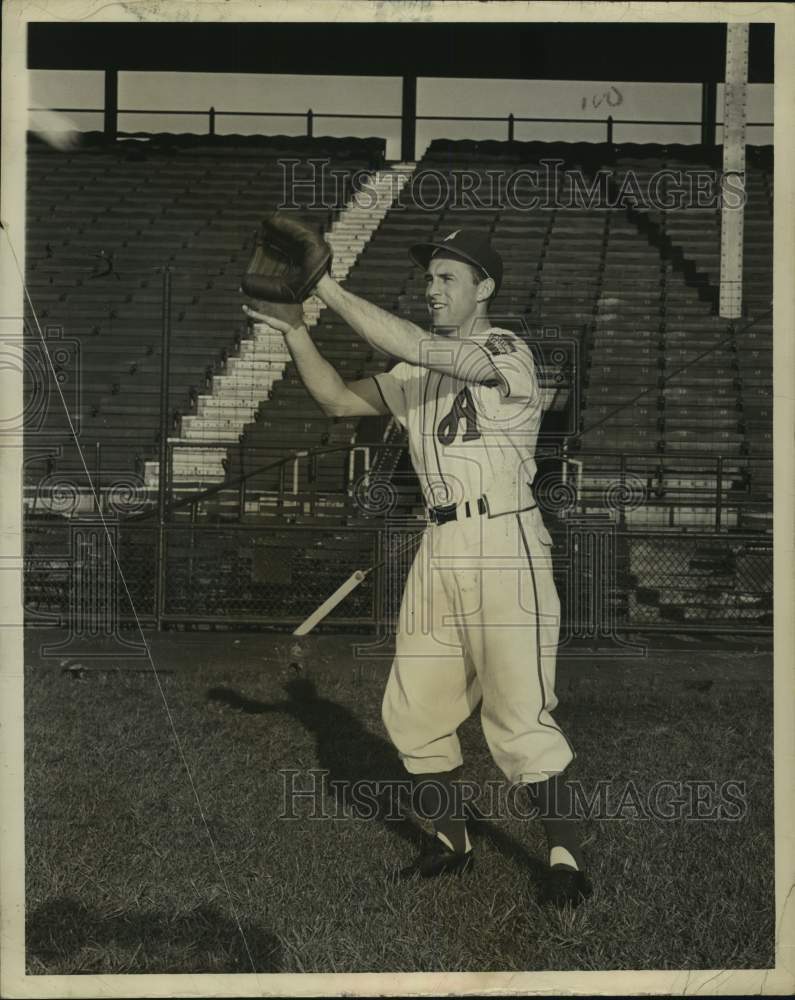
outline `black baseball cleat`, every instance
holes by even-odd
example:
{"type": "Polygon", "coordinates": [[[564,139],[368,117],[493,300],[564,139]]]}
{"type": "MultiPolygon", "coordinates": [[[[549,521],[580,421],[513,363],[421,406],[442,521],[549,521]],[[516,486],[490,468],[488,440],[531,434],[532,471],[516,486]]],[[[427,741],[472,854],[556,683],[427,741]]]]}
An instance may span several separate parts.
{"type": "Polygon", "coordinates": [[[395,870],[392,876],[393,881],[402,882],[417,878],[427,879],[439,877],[445,875],[462,875],[470,871],[474,865],[474,858],[471,850],[463,854],[452,850],[443,843],[437,841],[422,851],[412,863],[406,866],[395,870]]]}
{"type": "Polygon", "coordinates": [[[590,882],[584,872],[563,866],[556,866],[549,869],[541,882],[539,890],[539,902],[545,905],[552,905],[562,909],[568,905],[575,907],[581,902],[591,896],[593,890],[590,882]]]}

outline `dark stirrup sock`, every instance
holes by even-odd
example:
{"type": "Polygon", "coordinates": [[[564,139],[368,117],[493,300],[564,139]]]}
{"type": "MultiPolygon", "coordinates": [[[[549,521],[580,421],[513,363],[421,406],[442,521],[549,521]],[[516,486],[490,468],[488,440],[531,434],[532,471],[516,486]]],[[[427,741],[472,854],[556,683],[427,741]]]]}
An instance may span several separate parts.
{"type": "Polygon", "coordinates": [[[414,788],[414,806],[419,815],[433,822],[437,836],[457,853],[466,853],[470,848],[466,827],[466,822],[461,803],[460,789],[456,781],[460,776],[460,768],[454,771],[413,776],[414,788]]]}
{"type": "Polygon", "coordinates": [[[546,835],[549,853],[549,862],[551,866],[561,865],[582,870],[584,866],[578,824],[574,815],[571,788],[562,775],[556,775],[545,781],[527,784],[531,803],[538,813],[546,835]]]}

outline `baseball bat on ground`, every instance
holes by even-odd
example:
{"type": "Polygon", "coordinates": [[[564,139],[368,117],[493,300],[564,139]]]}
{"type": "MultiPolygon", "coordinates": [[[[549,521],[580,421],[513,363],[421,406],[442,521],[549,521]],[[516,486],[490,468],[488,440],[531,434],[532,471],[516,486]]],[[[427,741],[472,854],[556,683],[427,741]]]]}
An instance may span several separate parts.
{"type": "Polygon", "coordinates": [[[301,624],[291,633],[296,636],[302,636],[307,634],[340,603],[349,594],[362,582],[370,571],[356,570],[344,583],[301,624]]]}
{"type": "MultiPolygon", "coordinates": [[[[322,620],[371,573],[386,564],[389,559],[385,558],[366,569],[354,571],[348,579],[300,625],[291,633],[296,636],[302,636],[307,634],[322,620]]],[[[424,529],[411,535],[396,548],[393,557],[403,551],[412,544],[424,533],[424,529]]]]}

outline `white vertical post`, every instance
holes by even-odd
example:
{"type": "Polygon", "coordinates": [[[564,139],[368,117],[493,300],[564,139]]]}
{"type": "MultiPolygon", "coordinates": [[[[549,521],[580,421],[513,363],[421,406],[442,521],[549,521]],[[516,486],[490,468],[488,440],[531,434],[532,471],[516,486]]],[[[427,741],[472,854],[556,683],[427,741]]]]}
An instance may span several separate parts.
{"type": "MultiPolygon", "coordinates": [[[[723,111],[723,177],[732,176],[734,190],[745,190],[745,161],[749,25],[745,23],[729,23],[727,27],[726,60],[723,111]]],[[[721,213],[720,287],[719,310],[721,318],[737,319],[742,313],[744,198],[739,207],[722,204],[721,213]]]]}

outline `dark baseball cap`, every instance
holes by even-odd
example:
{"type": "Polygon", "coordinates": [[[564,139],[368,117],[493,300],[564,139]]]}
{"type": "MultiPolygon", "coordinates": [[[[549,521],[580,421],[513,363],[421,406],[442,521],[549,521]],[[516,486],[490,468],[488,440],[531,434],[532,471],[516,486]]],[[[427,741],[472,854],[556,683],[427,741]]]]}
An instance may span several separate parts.
{"type": "Polygon", "coordinates": [[[458,229],[436,242],[421,243],[413,245],[409,248],[409,255],[414,262],[426,271],[431,259],[440,251],[444,251],[456,258],[474,265],[482,270],[486,275],[494,280],[496,293],[500,288],[503,275],[503,264],[501,256],[491,245],[487,236],[479,230],[458,229]]]}

